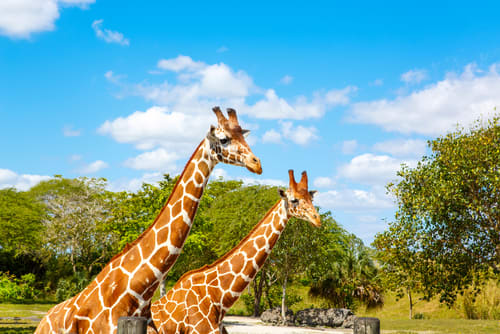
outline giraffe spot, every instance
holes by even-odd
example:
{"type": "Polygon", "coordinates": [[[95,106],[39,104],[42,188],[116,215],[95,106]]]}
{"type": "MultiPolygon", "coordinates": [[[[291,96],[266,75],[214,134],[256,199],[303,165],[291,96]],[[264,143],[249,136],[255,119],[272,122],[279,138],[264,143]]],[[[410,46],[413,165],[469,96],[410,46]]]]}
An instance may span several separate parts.
{"type": "MultiPolygon", "coordinates": [[[[100,290],[103,297],[104,307],[110,307],[116,303],[117,299],[124,293],[127,287],[129,277],[120,270],[112,271],[112,274],[108,276],[101,286],[100,290]]],[[[85,302],[88,304],[88,301],[85,302]]]]}
{"type": "Polygon", "coordinates": [[[269,254],[265,253],[265,250],[260,251],[263,253],[255,258],[255,262],[256,262],[258,267],[261,268],[265,262],[269,254]]]}
{"type": "Polygon", "coordinates": [[[202,184],[203,180],[203,177],[201,173],[200,172],[196,172],[195,175],[195,180],[197,184],[202,184]]]}
{"type": "Polygon", "coordinates": [[[181,284],[181,288],[186,290],[191,288],[192,284],[190,280],[182,280],[181,284]]]}
{"type": "Polygon", "coordinates": [[[178,181],[170,197],[169,198],[167,203],[176,203],[182,196],[184,192],[183,185],[178,181]]]}
{"type": "Polygon", "coordinates": [[[189,233],[189,227],[184,221],[182,216],[180,216],[174,220],[171,224],[171,230],[170,239],[171,245],[178,248],[182,248],[182,246],[188,233],[189,233]]]}
{"type": "Polygon", "coordinates": [[[271,246],[271,248],[275,245],[277,241],[280,236],[280,235],[275,233],[273,234],[269,237],[269,243],[271,246]]]}
{"type": "Polygon", "coordinates": [[[226,292],[224,295],[222,302],[224,307],[227,308],[231,307],[233,304],[238,298],[237,296],[233,296],[230,292],[226,292]]]}
{"type": "Polygon", "coordinates": [[[202,190],[202,187],[196,187],[195,183],[192,181],[191,181],[186,185],[185,192],[197,198],[199,198],[202,190]]]}
{"type": "MultiPolygon", "coordinates": [[[[156,250],[155,255],[156,256],[151,257],[150,262],[154,267],[161,271],[163,271],[165,260],[170,254],[167,246],[164,246],[156,250]]],[[[157,234],[159,233],[161,232],[157,232],[157,234]]]]}
{"type": "Polygon", "coordinates": [[[202,172],[205,177],[208,177],[209,173],[209,169],[207,163],[203,161],[201,161],[198,165],[199,170],[202,172]]]}
{"type": "Polygon", "coordinates": [[[164,308],[169,314],[173,312],[175,310],[176,306],[176,304],[172,302],[167,301],[164,308]]]}
{"type": "Polygon", "coordinates": [[[197,324],[195,330],[199,333],[208,333],[212,330],[211,329],[210,323],[207,318],[204,318],[202,321],[197,324]]]}
{"type": "Polygon", "coordinates": [[[137,299],[129,294],[127,294],[122,298],[122,302],[111,310],[111,314],[112,320],[114,324],[117,324],[119,317],[124,316],[129,316],[137,310],[139,306],[139,303],[137,299]]]}
{"type": "Polygon", "coordinates": [[[95,333],[107,333],[111,332],[109,326],[109,319],[110,311],[106,308],[92,323],[92,328],[94,329],[95,333]]]}
{"type": "Polygon", "coordinates": [[[231,288],[232,291],[235,292],[239,293],[244,290],[249,283],[244,280],[241,276],[237,276],[233,281],[231,288]]]}
{"type": "Polygon", "coordinates": [[[155,281],[156,279],[155,274],[151,268],[145,263],[140,266],[140,267],[132,278],[130,284],[130,288],[134,291],[140,295],[150,286],[146,283],[146,279],[150,278],[150,281],[155,281]]]}
{"type": "Polygon", "coordinates": [[[254,277],[252,276],[255,272],[255,269],[254,269],[252,261],[247,261],[243,270],[243,273],[244,275],[254,277]]]}
{"type": "Polygon", "coordinates": [[[194,292],[192,290],[188,290],[186,294],[185,299],[187,305],[197,305],[198,303],[198,299],[194,292]]]}
{"type": "Polygon", "coordinates": [[[242,247],[241,251],[245,253],[246,253],[247,258],[253,258],[257,252],[256,248],[254,247],[253,243],[247,243],[242,247]]]}
{"type": "Polygon", "coordinates": [[[149,258],[154,251],[156,247],[156,233],[151,229],[143,236],[138,246],[140,246],[142,251],[142,257],[145,259],[149,258]]]}
{"type": "Polygon", "coordinates": [[[183,201],[179,200],[174,205],[171,210],[172,212],[172,217],[176,217],[181,213],[182,207],[182,202],[183,201]]]}
{"type": "Polygon", "coordinates": [[[168,240],[169,230],[170,232],[170,226],[165,226],[156,232],[156,239],[157,245],[161,245],[162,244],[166,241],[168,240]]]}
{"type": "Polygon", "coordinates": [[[221,296],[221,292],[219,288],[218,287],[210,286],[208,288],[208,294],[211,298],[213,300],[220,300],[221,296]]]}
{"type": "Polygon", "coordinates": [[[207,284],[209,284],[216,279],[217,279],[217,272],[214,270],[211,271],[207,273],[206,274],[206,280],[207,284]]]}
{"type": "MultiPolygon", "coordinates": [[[[125,255],[124,253],[122,265],[125,270],[129,272],[131,272],[135,270],[139,264],[140,264],[141,260],[140,254],[138,248],[134,245],[125,255]]],[[[112,276],[113,274],[114,270],[111,274],[112,276]]],[[[118,269],[120,272],[122,271],[118,269]]]]}
{"type": "Polygon", "coordinates": [[[256,238],[254,242],[255,242],[255,244],[258,249],[262,249],[266,244],[266,240],[264,236],[260,236],[256,238]]]}
{"type": "Polygon", "coordinates": [[[230,287],[234,277],[234,274],[232,273],[227,273],[229,274],[221,275],[219,276],[220,286],[222,290],[229,290],[230,287]]]}
{"type": "Polygon", "coordinates": [[[205,276],[203,275],[197,274],[193,274],[195,275],[191,276],[191,280],[193,285],[199,285],[205,283],[205,276]]]}
{"type": "Polygon", "coordinates": [[[158,282],[153,283],[155,284],[150,285],[148,289],[147,288],[143,294],[143,298],[146,300],[151,300],[159,284],[158,282]]]}
{"type": "Polygon", "coordinates": [[[238,253],[232,257],[230,261],[230,262],[233,272],[237,273],[240,272],[243,267],[244,263],[245,260],[243,255],[240,253],[238,253]]]}
{"type": "Polygon", "coordinates": [[[219,277],[222,274],[229,272],[230,272],[230,267],[228,262],[226,261],[225,261],[220,265],[218,267],[219,277]]]}
{"type": "Polygon", "coordinates": [[[187,212],[187,213],[192,212],[197,209],[198,203],[199,202],[194,201],[190,198],[187,196],[185,196],[183,200],[183,210],[187,212]]]}

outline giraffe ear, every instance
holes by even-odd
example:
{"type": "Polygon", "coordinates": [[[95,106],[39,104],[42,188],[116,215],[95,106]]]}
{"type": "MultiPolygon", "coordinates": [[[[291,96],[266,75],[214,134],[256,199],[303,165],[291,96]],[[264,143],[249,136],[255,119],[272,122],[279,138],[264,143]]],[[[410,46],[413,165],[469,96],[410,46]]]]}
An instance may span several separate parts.
{"type": "Polygon", "coordinates": [[[210,125],[210,130],[209,128],[208,136],[211,138],[215,138],[215,133],[216,127],[214,125],[210,125]]]}
{"type": "Polygon", "coordinates": [[[278,192],[281,198],[285,199],[287,198],[285,190],[282,189],[278,189],[278,192]]]}
{"type": "Polygon", "coordinates": [[[316,190],[313,190],[309,191],[309,193],[312,200],[317,192],[316,190]]]}
{"type": "Polygon", "coordinates": [[[243,137],[245,138],[249,135],[250,131],[251,130],[245,129],[243,129],[242,132],[243,137]]]}

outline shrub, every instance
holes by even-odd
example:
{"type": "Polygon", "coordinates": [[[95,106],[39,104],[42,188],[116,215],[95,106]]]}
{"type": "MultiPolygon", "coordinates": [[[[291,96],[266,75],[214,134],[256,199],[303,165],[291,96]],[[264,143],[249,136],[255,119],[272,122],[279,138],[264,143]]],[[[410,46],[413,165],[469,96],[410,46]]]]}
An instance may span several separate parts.
{"type": "Polygon", "coordinates": [[[13,276],[7,272],[0,272],[0,301],[16,301],[31,300],[35,298],[40,292],[34,288],[35,280],[35,274],[26,274],[17,279],[14,274],[13,276]]]}

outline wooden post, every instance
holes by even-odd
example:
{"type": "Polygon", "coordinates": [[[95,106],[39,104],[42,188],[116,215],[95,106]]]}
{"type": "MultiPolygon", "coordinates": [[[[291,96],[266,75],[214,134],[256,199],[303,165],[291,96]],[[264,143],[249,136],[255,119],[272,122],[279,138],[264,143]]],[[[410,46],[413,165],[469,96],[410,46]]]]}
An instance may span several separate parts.
{"type": "Polygon", "coordinates": [[[120,317],[118,320],[117,334],[147,334],[147,319],[143,317],[120,317]]]}
{"type": "Polygon", "coordinates": [[[380,321],[378,318],[366,317],[359,317],[354,320],[354,329],[353,333],[356,334],[380,334],[380,321]]]}

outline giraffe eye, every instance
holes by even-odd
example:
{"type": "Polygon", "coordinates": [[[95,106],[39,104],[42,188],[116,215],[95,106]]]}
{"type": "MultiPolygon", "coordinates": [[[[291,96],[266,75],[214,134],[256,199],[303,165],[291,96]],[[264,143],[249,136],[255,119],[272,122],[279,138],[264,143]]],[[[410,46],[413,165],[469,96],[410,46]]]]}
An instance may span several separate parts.
{"type": "Polygon", "coordinates": [[[220,143],[223,145],[227,144],[229,141],[229,139],[227,138],[222,138],[221,140],[220,138],[220,143]]]}
{"type": "Polygon", "coordinates": [[[292,199],[291,202],[292,204],[297,205],[299,202],[299,200],[297,199],[292,199]]]}

